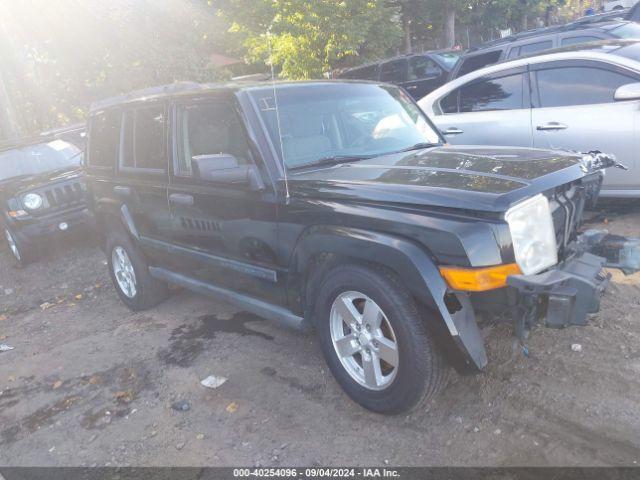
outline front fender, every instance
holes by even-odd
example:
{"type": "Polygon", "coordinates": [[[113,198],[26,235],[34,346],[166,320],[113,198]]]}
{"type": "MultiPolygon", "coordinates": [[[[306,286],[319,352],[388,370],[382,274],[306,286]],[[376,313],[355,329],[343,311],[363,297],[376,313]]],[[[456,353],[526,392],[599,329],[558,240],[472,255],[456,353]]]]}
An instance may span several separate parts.
{"type": "Polygon", "coordinates": [[[418,301],[435,309],[439,312],[446,330],[450,336],[458,350],[465,370],[481,370],[487,365],[487,359],[482,336],[477,326],[473,309],[467,297],[456,295],[450,292],[436,265],[428,253],[410,240],[382,233],[337,226],[315,226],[310,228],[300,237],[290,264],[291,282],[306,278],[314,257],[324,254],[331,254],[380,264],[392,270],[396,273],[418,301]],[[454,302],[449,301],[447,307],[447,299],[457,298],[454,302]]]}

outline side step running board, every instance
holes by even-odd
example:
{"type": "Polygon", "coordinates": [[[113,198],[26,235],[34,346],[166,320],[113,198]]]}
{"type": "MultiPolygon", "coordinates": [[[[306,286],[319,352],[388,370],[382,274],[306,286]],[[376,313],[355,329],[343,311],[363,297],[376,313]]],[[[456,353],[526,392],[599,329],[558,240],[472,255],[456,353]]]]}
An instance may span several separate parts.
{"type": "Polygon", "coordinates": [[[243,294],[238,293],[187,277],[181,274],[159,267],[149,267],[150,274],[157,279],[180,286],[198,293],[214,297],[227,302],[238,308],[290,328],[301,330],[306,329],[306,323],[303,318],[296,315],[286,309],[243,294]]]}

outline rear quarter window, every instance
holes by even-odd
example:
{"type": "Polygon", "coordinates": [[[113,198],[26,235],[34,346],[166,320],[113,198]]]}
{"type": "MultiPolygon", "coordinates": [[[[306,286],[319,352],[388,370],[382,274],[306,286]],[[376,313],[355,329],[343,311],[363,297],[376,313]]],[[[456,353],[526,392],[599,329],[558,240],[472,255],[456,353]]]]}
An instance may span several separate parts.
{"type": "Polygon", "coordinates": [[[121,112],[117,109],[112,109],[98,112],[90,118],[89,125],[88,157],[87,160],[89,166],[104,167],[113,167],[118,156],[120,132],[121,126],[121,112]]]}

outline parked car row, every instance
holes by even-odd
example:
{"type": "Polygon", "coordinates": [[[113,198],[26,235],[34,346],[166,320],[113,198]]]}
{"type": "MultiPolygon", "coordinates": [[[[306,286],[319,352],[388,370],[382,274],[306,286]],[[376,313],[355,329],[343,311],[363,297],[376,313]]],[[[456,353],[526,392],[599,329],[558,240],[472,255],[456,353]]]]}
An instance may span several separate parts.
{"type": "Polygon", "coordinates": [[[421,98],[448,81],[451,71],[455,66],[460,56],[460,52],[449,50],[427,52],[420,54],[407,55],[369,64],[346,70],[335,76],[339,79],[356,79],[376,81],[391,83],[401,86],[411,94],[414,99],[421,98]]]}
{"type": "Polygon", "coordinates": [[[609,40],[578,46],[567,47],[529,58],[506,62],[479,70],[450,82],[419,101],[421,107],[453,144],[502,145],[582,151],[599,150],[613,154],[629,171],[617,169],[607,172],[601,195],[611,197],[640,197],[640,42],[631,40],[609,40]]]}

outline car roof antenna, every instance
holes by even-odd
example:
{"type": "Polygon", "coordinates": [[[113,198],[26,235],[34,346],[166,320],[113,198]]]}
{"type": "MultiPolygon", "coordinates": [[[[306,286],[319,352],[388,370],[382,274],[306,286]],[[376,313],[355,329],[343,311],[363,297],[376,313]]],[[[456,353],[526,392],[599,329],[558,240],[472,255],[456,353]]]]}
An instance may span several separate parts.
{"type": "Polygon", "coordinates": [[[269,61],[271,73],[271,79],[276,117],[277,126],[282,160],[282,166],[284,178],[286,200],[288,204],[290,199],[290,195],[288,181],[287,168],[285,160],[285,154],[281,126],[277,93],[275,82],[275,77],[273,57],[271,34],[271,25],[267,31],[268,44],[269,48],[269,61]]]}

